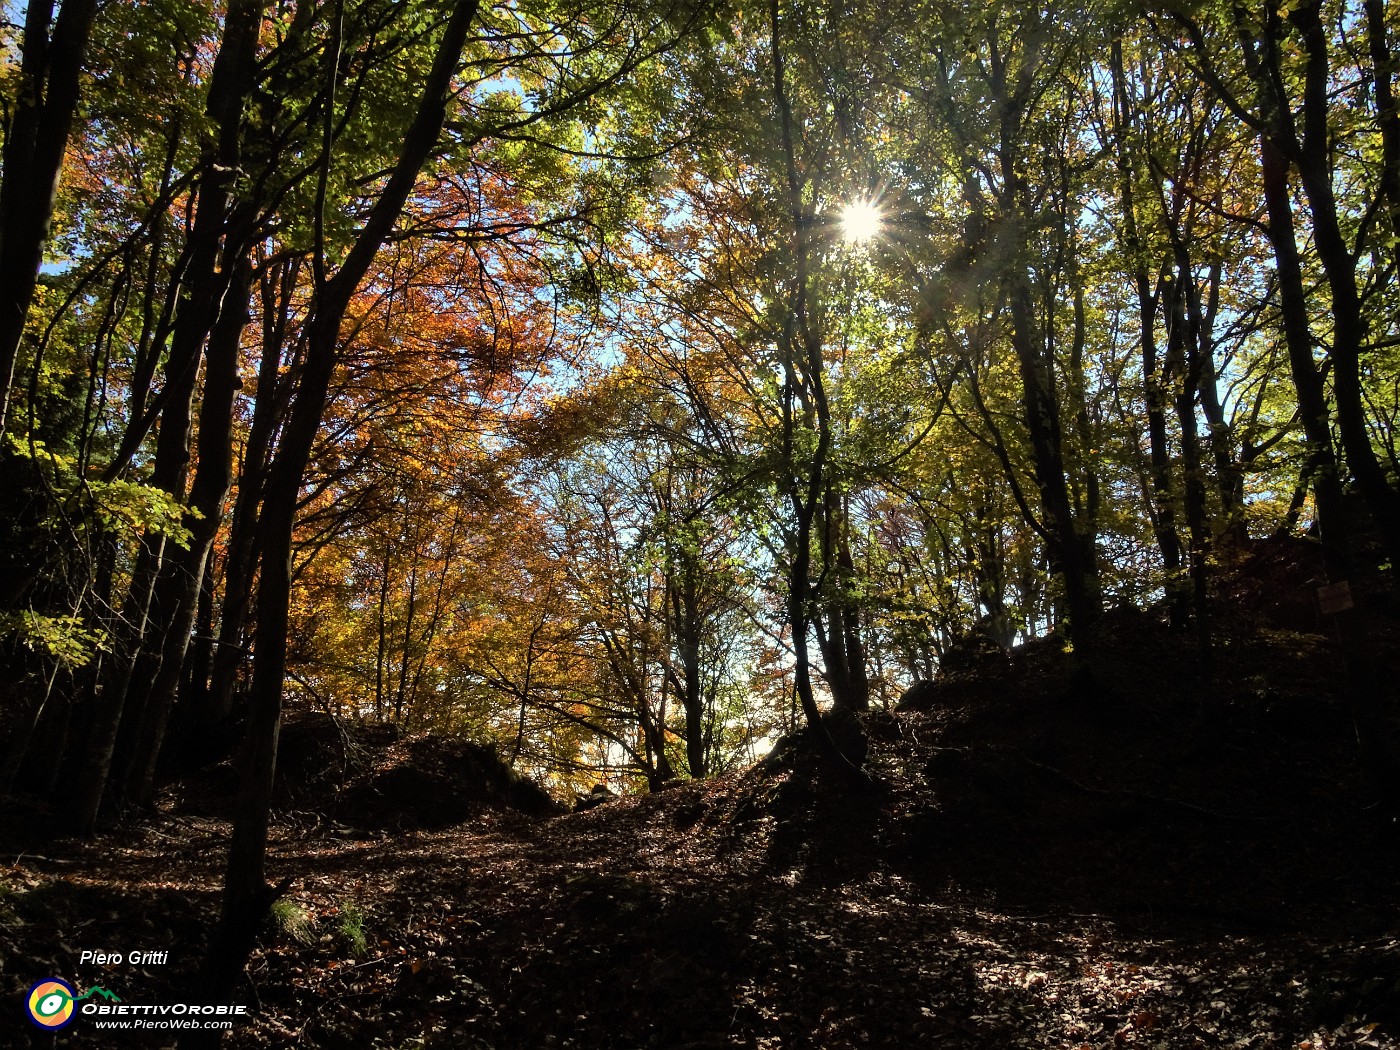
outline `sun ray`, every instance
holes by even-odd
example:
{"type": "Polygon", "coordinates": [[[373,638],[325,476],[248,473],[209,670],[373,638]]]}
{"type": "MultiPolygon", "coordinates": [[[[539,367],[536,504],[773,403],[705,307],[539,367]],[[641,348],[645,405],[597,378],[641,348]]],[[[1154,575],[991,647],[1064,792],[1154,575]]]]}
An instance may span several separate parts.
{"type": "Polygon", "coordinates": [[[866,199],[851,202],[842,209],[840,220],[842,239],[849,243],[860,243],[874,239],[882,232],[884,224],[884,216],[878,204],[874,200],[866,199]]]}

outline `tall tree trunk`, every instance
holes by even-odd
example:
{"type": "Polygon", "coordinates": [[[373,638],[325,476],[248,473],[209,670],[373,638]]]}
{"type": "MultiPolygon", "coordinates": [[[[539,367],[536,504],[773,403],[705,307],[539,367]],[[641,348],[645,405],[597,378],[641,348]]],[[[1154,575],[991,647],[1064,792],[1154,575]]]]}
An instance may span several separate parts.
{"type": "Polygon", "coordinates": [[[1162,558],[1171,623],[1178,628],[1186,622],[1189,609],[1189,595],[1181,576],[1183,548],[1176,524],[1175,496],[1172,481],[1172,467],[1166,420],[1167,391],[1163,379],[1156,337],[1156,317],[1158,294],[1151,286],[1145,267],[1139,267],[1135,280],[1138,296],[1141,357],[1148,433],[1153,532],[1162,558]]]}
{"type": "Polygon", "coordinates": [[[15,108],[5,135],[0,175],[0,436],[5,432],[16,361],[50,233],[57,187],[79,100],[81,75],[97,6],[96,0],[63,0],[55,22],[53,0],[29,0],[25,9],[25,21],[15,108]]]}
{"type": "Polygon", "coordinates": [[[827,582],[827,597],[823,604],[824,614],[814,614],[812,618],[822,652],[834,709],[868,711],[870,691],[863,644],[860,635],[859,613],[853,598],[855,569],[850,552],[847,515],[833,486],[827,487],[820,513],[820,525],[823,572],[827,582]]]}
{"type": "Polygon", "coordinates": [[[1061,578],[1069,622],[1069,633],[1082,654],[1103,612],[1094,526],[1091,520],[1077,521],[1070,492],[1053,351],[1036,322],[1029,261],[1024,257],[1019,235],[1030,227],[1033,207],[1020,148],[1026,102],[1030,88],[1025,72],[1013,91],[1006,80],[1006,69],[1000,61],[993,63],[992,77],[1000,105],[998,164],[1002,178],[998,202],[1015,250],[1003,285],[1010,318],[1010,339],[1020,372],[1024,418],[1029,438],[1033,470],[1042,508],[1041,522],[1052,572],[1061,578]]]}
{"type": "MultiPolygon", "coordinates": [[[[1400,583],[1400,493],[1389,479],[1371,441],[1361,371],[1361,351],[1368,334],[1357,283],[1356,259],[1342,230],[1333,185],[1329,115],[1331,84],[1326,30],[1321,21],[1321,0],[1304,0],[1287,14],[1302,37],[1306,58],[1302,104],[1303,137],[1285,136],[1284,141],[1298,144],[1294,157],[1312,220],[1313,241],[1328,284],[1332,322],[1332,376],[1337,426],[1348,467],[1380,530],[1392,568],[1392,580],[1400,583]]],[[[1377,195],[1385,197],[1384,185],[1377,195]]]]}
{"type": "Polygon", "coordinates": [[[1209,429],[1207,441],[1215,466],[1216,489],[1221,503],[1221,523],[1214,532],[1222,541],[1237,546],[1247,539],[1244,493],[1244,467],[1241,450],[1237,450],[1230,423],[1226,418],[1219,391],[1219,373],[1215,357],[1215,325],[1219,314],[1223,267],[1222,259],[1214,258],[1210,261],[1207,282],[1208,295],[1202,304],[1198,296],[1193,300],[1198,320],[1194,322],[1199,374],[1195,384],[1202,413],[1209,429]]]}
{"type": "Polygon", "coordinates": [[[376,721],[385,722],[387,706],[387,690],[389,631],[389,598],[393,544],[386,538],[383,556],[380,562],[380,577],[377,602],[374,707],[376,721]]]}
{"type": "MultiPolygon", "coordinates": [[[[1286,158],[1269,134],[1261,135],[1261,165],[1269,228],[1279,280],[1280,309],[1291,369],[1307,444],[1317,516],[1329,578],[1333,581],[1350,580],[1354,568],[1352,540],[1348,527],[1337,460],[1334,455],[1324,379],[1314,359],[1307,296],[1296,240],[1286,158]]],[[[1372,651],[1352,612],[1343,612],[1335,617],[1347,680],[1346,690],[1365,765],[1385,813],[1393,814],[1400,806],[1400,761],[1382,700],[1384,696],[1372,651]]]]}
{"type": "Polygon", "coordinates": [[[205,174],[198,193],[195,218],[166,370],[169,395],[162,413],[151,484],[183,498],[190,457],[191,422],[201,353],[223,307],[229,329],[220,348],[225,359],[211,361],[201,419],[201,441],[200,492],[193,496],[214,506],[214,518],[190,521],[191,549],[172,556],[173,543],[165,545],[166,556],[156,566],[149,607],[141,612],[143,631],[130,668],[124,671],[125,688],[104,699],[100,735],[94,735],[80,793],[75,794],[75,820],[82,829],[92,830],[120,739],[119,784],[133,767],[138,770],[136,787],[141,795],[161,737],[179,676],[198,597],[204,559],[219,523],[222,494],[214,501],[210,491],[231,451],[214,449],[216,443],[231,444],[231,404],[237,381],[237,342],[247,317],[247,273],[232,305],[225,304],[233,271],[246,264],[241,259],[247,232],[229,229],[230,200],[241,154],[242,110],[254,84],[257,37],[261,24],[262,0],[233,0],[226,15],[221,46],[212,71],[206,109],[219,128],[218,140],[204,160],[205,174]]]}
{"type": "Polygon", "coordinates": [[[672,579],[668,581],[671,628],[674,646],[682,668],[681,680],[677,683],[685,718],[687,764],[691,778],[700,779],[707,775],[708,757],[701,659],[701,642],[703,627],[699,604],[699,568],[692,553],[682,550],[672,559],[672,579]]]}
{"type": "Polygon", "coordinates": [[[1208,559],[1210,531],[1207,517],[1206,490],[1196,409],[1196,397],[1200,368],[1197,337],[1196,312],[1189,303],[1195,292],[1193,278],[1182,242],[1177,239],[1178,269],[1168,300],[1169,371],[1175,380],[1175,409],[1180,430],[1184,499],[1189,541],[1189,567],[1201,662],[1208,672],[1211,652],[1208,597],[1208,559]]]}
{"type": "Polygon", "coordinates": [[[112,669],[99,696],[95,696],[83,731],[70,738],[69,748],[75,753],[70,765],[74,770],[67,801],[67,818],[79,834],[90,835],[96,829],[97,818],[117,744],[126,698],[144,665],[140,648],[165,542],[162,536],[150,535],[144,537],[139,548],[116,637],[115,654],[110,663],[112,669]]]}
{"type": "Polygon", "coordinates": [[[1042,506],[1042,517],[1051,569],[1062,580],[1071,636],[1077,643],[1089,640],[1101,616],[1102,606],[1095,537],[1091,531],[1082,531],[1074,513],[1068,485],[1068,478],[1052,364],[1046,352],[1039,347],[1033,319],[1034,311],[1025,273],[1018,272],[1012,277],[1009,292],[1011,320],[1011,341],[1019,364],[1022,383],[1022,400],[1031,448],[1031,457],[1042,506]]]}
{"type": "Polygon", "coordinates": [[[787,319],[779,341],[784,373],[783,450],[787,468],[786,487],[792,522],[792,547],[788,578],[788,613],[794,657],[794,684],[803,714],[823,753],[857,788],[870,782],[851,756],[841,750],[821,716],[812,683],[809,635],[812,625],[812,551],[816,516],[829,481],[825,473],[832,442],[830,411],[826,395],[823,338],[817,316],[818,304],[811,302],[810,246],[808,231],[812,217],[798,170],[795,122],[787,91],[785,62],[780,31],[778,0],[769,0],[770,51],[773,92],[780,121],[785,170],[786,201],[792,224],[793,274],[787,319]],[[804,422],[815,427],[816,445],[805,465],[797,454],[798,405],[804,422]]]}
{"type": "Polygon", "coordinates": [[[247,324],[252,273],[248,260],[240,255],[230,263],[233,275],[224,298],[223,308],[208,342],[203,398],[200,414],[197,468],[188,501],[194,513],[189,519],[189,544],[171,557],[158,587],[161,596],[155,606],[166,614],[159,672],[150,686],[138,728],[137,750],[127,776],[126,798],[143,808],[151,802],[155,772],[168,718],[180,684],[203,583],[208,556],[224,518],[224,506],[232,481],[234,399],[241,386],[238,370],[242,334],[247,324]]]}
{"type": "Polygon", "coordinates": [[[1389,31],[1385,0],[1364,0],[1367,41],[1371,60],[1371,82],[1374,105],[1382,141],[1380,187],[1385,199],[1385,211],[1388,218],[1389,234],[1393,239],[1391,257],[1393,262],[1400,258],[1400,109],[1394,93],[1393,79],[1396,69],[1388,37],[1389,31]]]}
{"type": "Polygon", "coordinates": [[[405,710],[409,703],[408,689],[413,647],[413,632],[417,613],[419,560],[415,551],[409,571],[407,601],[403,634],[402,650],[397,683],[395,689],[394,721],[396,725],[402,726],[405,710]]]}
{"type": "Polygon", "coordinates": [[[183,711],[198,711],[207,705],[215,641],[214,625],[218,577],[215,570],[216,560],[212,551],[206,559],[206,566],[200,592],[191,647],[177,700],[177,709],[183,711]]]}
{"type": "Polygon", "coordinates": [[[252,601],[253,580],[256,570],[256,524],[270,447],[286,406],[286,391],[280,371],[281,351],[290,337],[293,298],[303,263],[295,258],[281,262],[263,275],[260,292],[262,308],[262,347],[253,410],[238,479],[238,492],[231,518],[223,593],[208,705],[192,722],[197,733],[218,733],[225,730],[234,712],[234,699],[241,670],[246,661],[245,630],[252,601]]]}
{"type": "Polygon", "coordinates": [[[476,13],[476,0],[454,3],[397,162],[338,273],[327,281],[320,272],[308,327],[303,372],[279,448],[269,469],[258,526],[260,578],[257,601],[257,648],[249,705],[244,768],[225,877],[221,913],[202,977],[205,992],[219,1002],[228,997],[248,957],[272,899],[265,878],[268,821],[282,712],[282,692],[285,675],[293,525],[302,481],[320,424],[337,356],[340,326],[352,297],[402,210],[420,171],[436,145],[444,123],[449,92],[476,13]]]}

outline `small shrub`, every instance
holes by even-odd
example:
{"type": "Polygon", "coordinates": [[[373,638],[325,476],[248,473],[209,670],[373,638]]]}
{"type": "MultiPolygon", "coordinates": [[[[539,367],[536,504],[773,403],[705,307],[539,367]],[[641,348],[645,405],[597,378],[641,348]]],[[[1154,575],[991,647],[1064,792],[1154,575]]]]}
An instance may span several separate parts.
{"type": "Polygon", "coordinates": [[[346,901],[341,904],[337,921],[337,929],[350,948],[353,955],[360,956],[366,952],[368,943],[365,928],[366,913],[363,907],[352,901],[346,901]]]}
{"type": "Polygon", "coordinates": [[[297,942],[303,944],[308,944],[314,939],[316,922],[314,918],[306,908],[290,898],[280,898],[272,905],[271,912],[272,918],[277,928],[297,942]]]}

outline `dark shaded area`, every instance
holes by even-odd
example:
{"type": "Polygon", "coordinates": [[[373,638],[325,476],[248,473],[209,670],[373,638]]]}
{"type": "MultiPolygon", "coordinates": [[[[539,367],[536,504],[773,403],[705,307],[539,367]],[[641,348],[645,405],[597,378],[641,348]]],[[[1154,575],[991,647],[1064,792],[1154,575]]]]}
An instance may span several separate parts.
{"type": "MultiPolygon", "coordinates": [[[[1172,913],[1282,929],[1322,922],[1341,929],[1372,930],[1394,920],[1392,889],[1398,839],[1366,778],[1344,691],[1346,672],[1327,618],[1318,613],[1315,589],[1324,578],[1320,552],[1309,540],[1259,542],[1223,584],[1210,662],[1201,661],[1196,639],[1135,608],[1110,612],[1088,673],[1051,637],[1014,650],[1007,661],[920,685],[900,710],[907,722],[886,735],[906,774],[929,783],[933,797],[903,818],[908,857],[925,879],[952,878],[1022,907],[1082,907],[1142,918],[1172,913]]],[[[1385,597],[1359,584],[1357,616],[1381,660],[1392,727],[1400,672],[1400,626],[1386,614],[1385,597]]]]}
{"type": "MultiPolygon", "coordinates": [[[[227,1042],[236,1047],[616,1048],[823,1047],[1391,1047],[1400,1045],[1400,920],[1395,829],[1378,818],[1361,766],[1326,620],[1305,621],[1315,548],[1306,543],[1263,545],[1224,582],[1211,661],[1201,661],[1194,632],[1174,633],[1150,611],[1111,611],[1088,662],[1053,637],[974,661],[919,687],[900,710],[872,712],[832,728],[874,781],[858,791],[808,731],[795,734],[754,770],[544,819],[542,797],[473,745],[301,718],[288,725],[270,878],[292,880],[279,914],[264,929],[242,997],[256,1015],[227,1042]]],[[[220,773],[171,787],[153,821],[88,844],[60,839],[4,869],[0,924],[7,991],[48,972],[116,984],[158,1001],[179,994],[177,969],[73,973],[71,948],[123,936],[197,960],[213,910],[226,825],[210,809],[220,773]]],[[[1361,585],[1359,615],[1395,689],[1400,638],[1386,608],[1361,585]]],[[[114,1045],[76,1026],[62,1046],[114,1045]]]]}
{"type": "MultiPolygon", "coordinates": [[[[281,733],[273,808],[288,820],[339,825],[345,831],[375,831],[446,827],[462,823],[486,811],[506,809],[534,816],[550,816],[563,810],[538,784],[516,773],[489,748],[463,739],[425,735],[401,736],[393,726],[347,722],[319,714],[299,714],[290,718],[281,733]]],[[[182,807],[211,816],[227,816],[227,804],[238,786],[235,764],[229,761],[175,785],[182,807]]]]}
{"type": "Polygon", "coordinates": [[[339,795],[330,811],[340,819],[371,827],[444,827],[462,823],[483,810],[507,809],[533,816],[549,816],[562,809],[539,785],[515,773],[494,751],[468,741],[420,736],[395,742],[339,795]]]}

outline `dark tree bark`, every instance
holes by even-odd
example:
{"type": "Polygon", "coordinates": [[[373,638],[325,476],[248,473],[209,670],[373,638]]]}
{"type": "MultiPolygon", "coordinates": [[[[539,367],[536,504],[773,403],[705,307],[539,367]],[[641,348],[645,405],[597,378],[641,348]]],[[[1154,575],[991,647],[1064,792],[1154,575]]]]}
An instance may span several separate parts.
{"type": "Polygon", "coordinates": [[[257,600],[257,650],[249,702],[244,766],[224,884],[221,912],[202,977],[205,992],[220,1001],[229,995],[242,970],[274,895],[264,879],[268,822],[282,711],[282,692],[285,675],[293,525],[302,481],[319,427],[337,357],[340,326],[353,295],[401,213],[421,169],[436,145],[445,120],[450,87],[476,15],[476,0],[454,3],[423,88],[418,107],[390,176],[342,266],[333,277],[325,278],[318,262],[316,293],[308,323],[302,374],[278,448],[269,469],[256,533],[260,579],[257,600]]]}
{"type": "Polygon", "coordinates": [[[855,571],[850,551],[847,517],[835,490],[828,485],[819,515],[823,571],[826,595],[821,611],[813,614],[813,623],[823,655],[828,686],[832,694],[834,710],[864,711],[869,709],[870,692],[865,650],[860,634],[859,611],[853,598],[855,571]]]}
{"type": "MultiPolygon", "coordinates": [[[[1332,72],[1320,0],[1306,0],[1281,12],[1265,5],[1261,24],[1254,24],[1243,9],[1233,9],[1234,29],[1259,112],[1251,114],[1225,84],[1206,54],[1207,47],[1200,27],[1183,15],[1176,16],[1191,36],[1208,81],[1233,112],[1261,134],[1273,171],[1264,175],[1267,196],[1271,177],[1275,185],[1269,206],[1271,227],[1276,227],[1274,209],[1283,206],[1278,195],[1287,189],[1290,165],[1297,170],[1311,224],[1312,242],[1327,283],[1331,334],[1332,409],[1347,467],[1378,525],[1392,567],[1400,564],[1400,491],[1392,484],[1371,442],[1360,360],[1369,336],[1358,279],[1357,258],[1344,233],[1333,185],[1333,156],[1331,136],[1332,72]],[[1291,64],[1285,51],[1290,25],[1301,45],[1302,92],[1296,102],[1290,93],[1291,64]]],[[[1394,223],[1392,191],[1400,177],[1395,121],[1381,114],[1382,164],[1371,211],[1394,223]]],[[[1285,325],[1309,324],[1307,302],[1285,303],[1285,325]]],[[[1389,57],[1382,26],[1379,40],[1367,24],[1369,52],[1372,59],[1389,57]]],[[[1327,462],[1317,461],[1316,490],[1320,501],[1328,500],[1327,462]]],[[[1385,81],[1378,90],[1389,91],[1389,67],[1366,72],[1385,81]]],[[[1280,299],[1293,299],[1280,276],[1280,299]]],[[[1300,406],[1306,427],[1308,411],[1300,389],[1300,406]]],[[[1331,523],[1334,532],[1343,527],[1339,516],[1331,523]]]]}
{"type": "Polygon", "coordinates": [[[206,559],[204,575],[201,584],[190,649],[177,697],[176,712],[203,709],[207,705],[215,642],[214,628],[218,579],[216,560],[211,553],[206,559]]]}
{"type": "Polygon", "coordinates": [[[1171,456],[1168,442],[1166,416],[1167,395],[1156,337],[1156,315],[1159,297],[1144,266],[1139,265],[1135,277],[1139,311],[1140,348],[1149,449],[1149,470],[1152,498],[1152,528],[1162,560],[1172,624],[1179,627],[1185,622],[1189,606],[1187,593],[1181,582],[1183,550],[1177,527],[1171,456]]]}
{"type": "MultiPolygon", "coordinates": [[[[1314,359],[1306,290],[1294,229],[1287,160],[1268,134],[1261,135],[1261,163],[1270,237],[1274,250],[1279,282],[1280,310],[1301,420],[1309,451],[1308,465],[1314,493],[1317,517],[1329,579],[1334,581],[1349,580],[1355,567],[1338,463],[1334,452],[1324,378],[1314,359]]],[[[1347,683],[1347,693],[1366,769],[1377,793],[1382,811],[1393,815],[1400,807],[1400,761],[1382,700],[1385,694],[1371,647],[1350,611],[1334,617],[1342,650],[1347,683]]]]}
{"type": "Polygon", "coordinates": [[[780,29],[778,0],[770,0],[769,16],[772,86],[781,129],[786,202],[791,223],[793,270],[786,318],[779,342],[784,378],[782,413],[786,492],[790,514],[790,555],[787,606],[794,660],[794,685],[803,716],[822,753],[856,787],[868,786],[870,780],[859,768],[864,756],[847,754],[834,739],[818,705],[813,685],[809,636],[813,627],[813,548],[817,515],[829,481],[826,472],[832,441],[830,409],[826,394],[823,337],[811,298],[809,230],[813,216],[811,206],[804,202],[797,157],[797,131],[787,89],[787,74],[780,29]],[[797,435],[800,424],[815,429],[816,444],[809,457],[798,455],[797,435]]]}
{"type": "MultiPolygon", "coordinates": [[[[1368,335],[1358,284],[1357,260],[1343,232],[1334,190],[1330,133],[1331,73],[1329,66],[1327,31],[1323,25],[1320,0],[1306,0],[1288,11],[1288,18],[1301,37],[1306,58],[1301,104],[1302,136],[1280,127],[1279,144],[1289,151],[1299,173],[1312,223],[1313,242],[1328,284],[1332,322],[1332,374],[1336,421],[1347,465],[1379,528],[1392,566],[1400,566],[1400,493],[1390,481],[1371,441],[1362,379],[1361,354],[1368,335]]],[[[1387,197],[1398,174],[1384,163],[1378,197],[1387,197]]],[[[1387,127],[1394,136],[1393,113],[1390,121],[1382,120],[1383,140],[1387,127]]],[[[1279,96],[1279,117],[1284,119],[1283,98],[1279,96]]]]}
{"type": "Polygon", "coordinates": [[[1043,524],[1051,570],[1062,579],[1070,636],[1080,643],[1091,637],[1102,614],[1102,608],[1095,535],[1077,522],[1070,495],[1053,364],[1036,334],[1033,305],[1024,273],[1012,276],[1010,289],[1011,341],[1017,357],[1022,383],[1022,400],[1035,478],[1041,501],[1043,524]]]}
{"type": "Polygon", "coordinates": [[[55,21],[53,0],[30,0],[26,7],[18,91],[4,139],[3,169],[0,173],[0,436],[5,432],[16,360],[50,232],[57,187],[79,100],[81,74],[97,6],[96,0],[63,0],[55,21]]]}
{"type": "Polygon", "coordinates": [[[681,549],[673,554],[668,589],[668,599],[671,634],[682,672],[679,681],[675,682],[685,716],[685,733],[687,764],[691,778],[699,779],[708,775],[709,753],[701,659],[704,624],[700,606],[700,568],[693,553],[681,549]]]}
{"type": "Polygon", "coordinates": [[[248,653],[245,635],[256,567],[256,523],[270,447],[286,406],[286,386],[280,382],[281,349],[291,337],[292,299],[303,264],[293,257],[264,273],[260,290],[263,323],[261,359],[256,383],[254,409],[239,473],[238,494],[231,517],[218,636],[214,651],[208,706],[190,715],[189,722],[195,734],[218,733],[226,728],[234,712],[234,698],[248,653]]]}
{"type": "Polygon", "coordinates": [[[1010,338],[1021,378],[1023,418],[1029,440],[1033,471],[1041,504],[1040,531],[1046,543],[1051,571],[1062,580],[1069,635],[1078,643],[1087,643],[1094,633],[1103,611],[1095,530],[1091,512],[1076,515],[1071,492],[1062,421],[1053,342],[1037,323],[1030,264],[1022,240],[1031,228],[1035,207],[1024,169],[1023,142],[1026,109],[1034,88],[1029,67],[1020,71],[1016,84],[1009,83],[1004,62],[994,54],[989,77],[1000,113],[997,161],[1002,179],[998,200],[1010,253],[1010,264],[1002,282],[1010,320],[1010,338]]]}
{"type": "Polygon", "coordinates": [[[154,607],[161,611],[163,634],[151,639],[160,646],[160,665],[142,706],[134,759],[126,776],[125,799],[141,807],[150,804],[156,768],[168,720],[185,668],[185,660],[196,616],[209,553],[224,518],[224,506],[232,481],[234,399],[241,385],[238,377],[239,348],[247,321],[252,268],[242,253],[228,264],[234,272],[224,298],[224,305],[208,341],[204,386],[199,419],[198,466],[187,501],[195,513],[188,522],[190,537],[187,547],[177,550],[166,561],[154,607]]]}
{"type": "Polygon", "coordinates": [[[127,619],[139,621],[142,628],[97,712],[78,790],[73,795],[73,820],[85,832],[92,832],[116,758],[119,785],[136,767],[136,796],[144,796],[181,672],[198,599],[205,558],[221,521],[232,438],[232,401],[237,388],[238,345],[247,315],[249,281],[245,257],[253,217],[245,207],[242,223],[231,223],[233,186],[241,159],[242,111],[255,85],[257,40],[263,7],[262,0],[234,0],[226,16],[221,47],[212,71],[206,109],[218,128],[218,138],[206,156],[166,368],[166,384],[151,484],[181,498],[185,496],[195,398],[201,355],[209,357],[200,421],[200,464],[191,501],[202,516],[190,519],[191,542],[183,552],[153,536],[144,545],[153,564],[149,589],[133,587],[124,608],[127,619]],[[220,318],[224,322],[216,342],[208,339],[220,318]]]}
{"type": "Polygon", "coordinates": [[[1364,6],[1367,41],[1371,62],[1371,82],[1374,106],[1382,140],[1380,188],[1385,198],[1385,211],[1388,218],[1389,233],[1394,239],[1392,259],[1400,258],[1400,110],[1394,92],[1395,58],[1389,43],[1385,1],[1381,0],[1365,0],[1364,6]]]}
{"type": "Polygon", "coordinates": [[[1196,399],[1201,367],[1198,349],[1198,312],[1190,303],[1195,293],[1194,282],[1183,244],[1177,240],[1178,271],[1168,296],[1168,373],[1173,379],[1176,392],[1175,407],[1180,432],[1184,498],[1189,544],[1189,567],[1195,618],[1202,662],[1208,666],[1211,652],[1208,594],[1208,558],[1210,543],[1210,532],[1201,446],[1196,410],[1196,399]]]}

